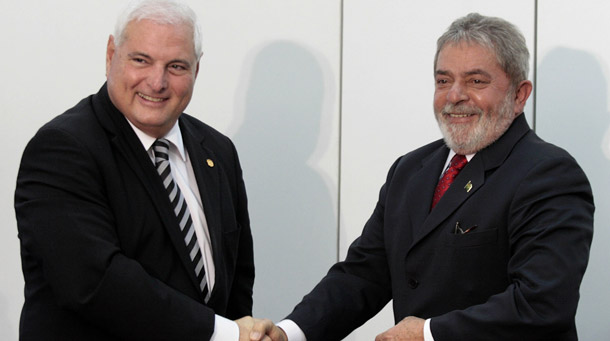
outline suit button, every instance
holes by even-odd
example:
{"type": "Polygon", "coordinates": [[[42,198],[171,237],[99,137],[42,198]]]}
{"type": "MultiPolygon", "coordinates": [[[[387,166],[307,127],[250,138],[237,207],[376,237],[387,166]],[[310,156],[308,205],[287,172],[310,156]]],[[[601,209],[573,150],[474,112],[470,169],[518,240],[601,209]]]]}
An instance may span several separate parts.
{"type": "Polygon", "coordinates": [[[419,283],[416,279],[412,278],[409,278],[408,280],[408,284],[411,289],[414,289],[418,287],[419,283]]]}

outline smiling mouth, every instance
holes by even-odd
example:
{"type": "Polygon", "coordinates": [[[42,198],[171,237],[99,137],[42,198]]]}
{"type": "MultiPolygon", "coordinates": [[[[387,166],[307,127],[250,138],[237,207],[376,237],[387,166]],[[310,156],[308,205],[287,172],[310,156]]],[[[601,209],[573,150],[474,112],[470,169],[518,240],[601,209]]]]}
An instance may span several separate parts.
{"type": "Polygon", "coordinates": [[[148,96],[138,92],[137,95],[142,98],[148,101],[155,102],[162,102],[166,100],[167,99],[161,98],[159,98],[148,96]]]}
{"type": "Polygon", "coordinates": [[[446,113],[444,114],[454,118],[463,118],[475,115],[476,114],[466,114],[450,113],[446,113]]]}

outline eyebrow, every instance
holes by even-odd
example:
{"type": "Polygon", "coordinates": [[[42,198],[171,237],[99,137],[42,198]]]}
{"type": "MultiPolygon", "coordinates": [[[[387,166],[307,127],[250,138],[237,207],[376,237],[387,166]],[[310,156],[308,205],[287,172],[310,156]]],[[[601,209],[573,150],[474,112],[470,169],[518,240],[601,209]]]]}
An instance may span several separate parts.
{"type": "Polygon", "coordinates": [[[488,78],[492,78],[491,74],[484,70],[480,69],[474,69],[474,70],[466,72],[465,74],[466,76],[475,75],[481,75],[488,78]]]}
{"type": "MultiPolygon", "coordinates": [[[[141,52],[131,52],[133,53],[128,53],[128,57],[131,58],[137,57],[141,57],[149,59],[153,59],[151,56],[145,53],[141,52]]],[[[181,63],[186,65],[190,68],[192,65],[189,61],[182,59],[173,59],[168,62],[168,64],[181,63]]]]}
{"type": "Polygon", "coordinates": [[[142,57],[150,59],[153,59],[150,56],[144,53],[140,52],[130,52],[132,53],[128,53],[128,57],[132,58],[135,57],[142,57]]]}
{"type": "MultiPolygon", "coordinates": [[[[481,75],[490,78],[492,77],[491,74],[486,71],[482,69],[473,69],[475,70],[468,71],[462,74],[465,76],[477,75],[481,75]]],[[[452,75],[452,72],[445,70],[436,70],[434,75],[452,75]]]]}

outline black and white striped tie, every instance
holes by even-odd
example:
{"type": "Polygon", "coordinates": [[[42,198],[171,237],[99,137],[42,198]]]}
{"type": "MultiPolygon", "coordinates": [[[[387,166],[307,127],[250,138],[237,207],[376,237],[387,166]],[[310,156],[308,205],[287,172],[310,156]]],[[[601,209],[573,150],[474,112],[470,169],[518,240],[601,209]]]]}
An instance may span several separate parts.
{"type": "Polygon", "coordinates": [[[169,162],[169,141],[166,139],[159,139],[154,142],[153,147],[156,168],[167,191],[169,198],[179,222],[179,224],[189,255],[194,267],[196,276],[199,282],[201,291],[203,292],[206,303],[209,299],[209,292],[205,275],[205,271],[203,263],[202,253],[199,247],[192,220],[187,204],[179,188],[173,179],[169,162]]]}

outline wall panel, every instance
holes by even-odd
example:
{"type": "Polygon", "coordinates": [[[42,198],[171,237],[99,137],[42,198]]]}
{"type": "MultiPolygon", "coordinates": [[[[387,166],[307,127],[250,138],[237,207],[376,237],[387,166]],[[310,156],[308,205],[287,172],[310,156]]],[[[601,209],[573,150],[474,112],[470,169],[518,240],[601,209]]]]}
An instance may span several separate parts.
{"type": "Polygon", "coordinates": [[[606,321],[610,307],[610,273],[608,269],[610,258],[607,248],[610,238],[609,224],[610,220],[610,177],[610,92],[609,88],[610,74],[610,45],[608,41],[610,23],[607,19],[610,8],[610,3],[590,0],[576,2],[570,1],[540,0],[538,15],[538,92],[536,109],[537,117],[537,131],[541,137],[566,149],[575,157],[588,176],[592,185],[596,207],[593,245],[591,251],[589,265],[581,286],[581,298],[577,314],[577,326],[581,340],[610,340],[610,326],[606,321]]]}

